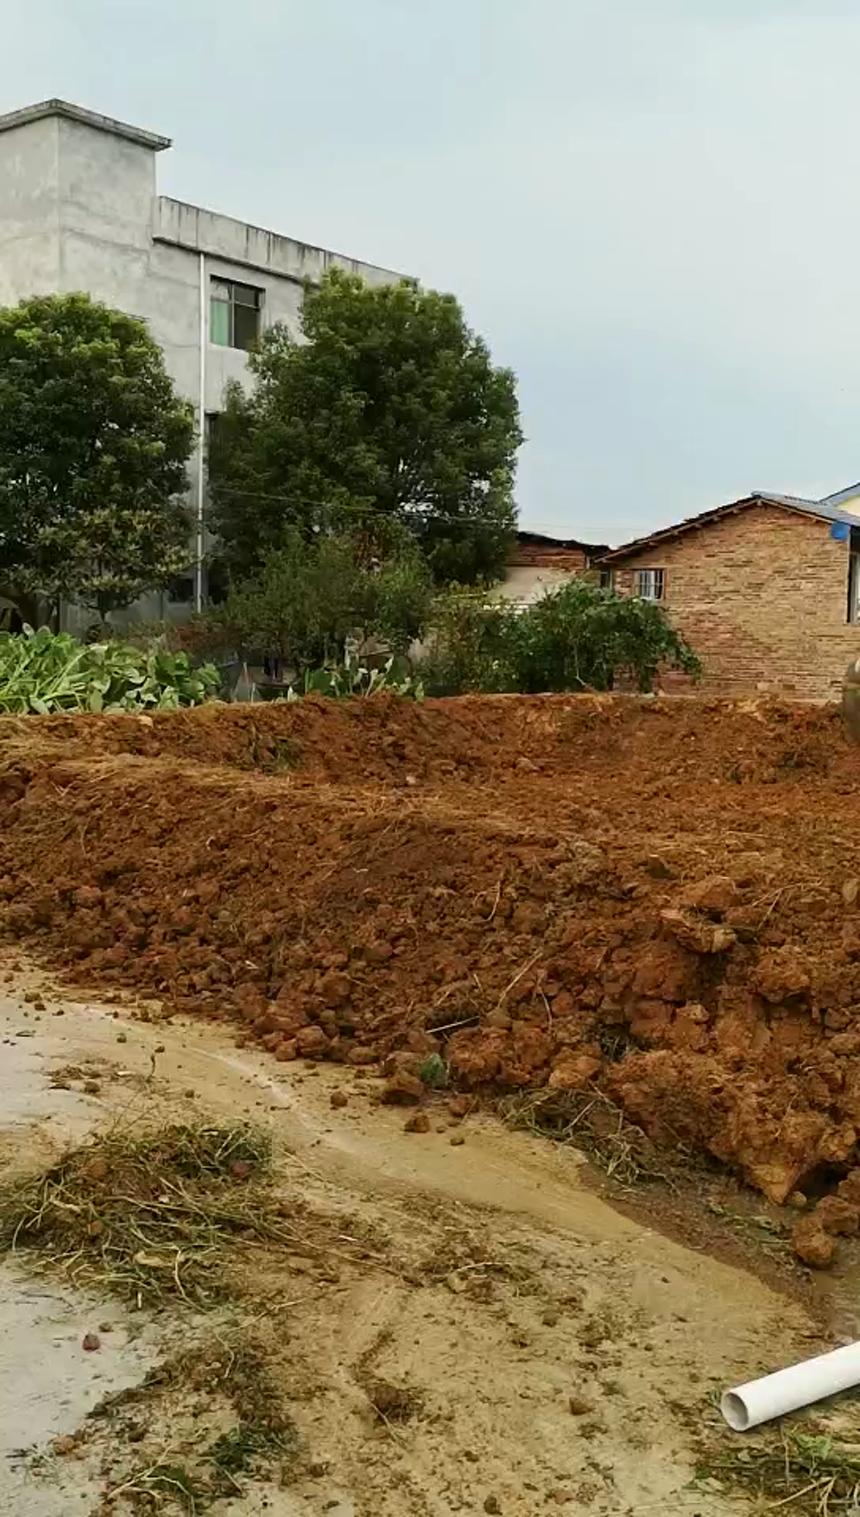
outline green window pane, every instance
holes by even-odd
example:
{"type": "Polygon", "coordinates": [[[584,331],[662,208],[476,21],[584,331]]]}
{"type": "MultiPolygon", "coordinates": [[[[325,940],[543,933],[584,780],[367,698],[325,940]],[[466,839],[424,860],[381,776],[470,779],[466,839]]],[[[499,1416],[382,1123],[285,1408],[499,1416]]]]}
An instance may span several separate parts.
{"type": "Polygon", "coordinates": [[[210,341],[214,344],[225,346],[229,346],[231,341],[230,326],[230,316],[231,312],[230,303],[212,297],[210,304],[210,341]]]}

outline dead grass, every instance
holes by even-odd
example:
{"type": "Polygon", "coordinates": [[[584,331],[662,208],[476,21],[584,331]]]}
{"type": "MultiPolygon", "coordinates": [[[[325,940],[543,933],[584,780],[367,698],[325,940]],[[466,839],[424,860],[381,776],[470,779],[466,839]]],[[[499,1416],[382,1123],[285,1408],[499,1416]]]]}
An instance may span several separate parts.
{"type": "Polygon", "coordinates": [[[860,1511],[860,1444],[845,1444],[834,1438],[788,1430],[782,1432],[779,1442],[751,1445],[746,1442],[704,1462],[697,1471],[700,1478],[711,1478],[752,1493],[768,1501],[761,1510],[768,1513],[811,1514],[817,1517],[847,1517],[860,1511]]]}
{"type": "MultiPolygon", "coordinates": [[[[641,1129],[628,1121],[619,1107],[596,1088],[581,1092],[566,1092],[542,1090],[506,1098],[502,1103],[502,1114],[511,1127],[530,1131],[562,1143],[570,1143],[585,1151],[609,1178],[626,1187],[656,1182],[673,1185],[670,1167],[641,1129]]],[[[682,1153],[677,1162],[685,1162],[682,1153]]]]}
{"type": "Polygon", "coordinates": [[[0,1254],[27,1250],[30,1262],[57,1271],[79,1286],[101,1286],[142,1307],[173,1296],[202,1307],[229,1294],[229,1264],[238,1242],[268,1242],[295,1247],[301,1235],[266,1181],[271,1156],[266,1136],[248,1127],[200,1126],[175,1125],[151,1132],[110,1132],[74,1149],[40,1175],[0,1188],[0,1254]]]}
{"type": "Polygon", "coordinates": [[[120,1501],[140,1512],[177,1511],[192,1514],[203,1512],[216,1498],[242,1496],[245,1478],[283,1477],[298,1454],[300,1441],[261,1335],[242,1330],[214,1344],[183,1349],[149,1373],[140,1385],[106,1398],[89,1414],[89,1424],[108,1424],[114,1446],[128,1446],[130,1432],[137,1436],[146,1428],[134,1466],[107,1487],[101,1507],[105,1513],[115,1512],[120,1501]],[[176,1433],[179,1425],[202,1430],[215,1402],[224,1404],[228,1425],[213,1438],[200,1440],[199,1434],[184,1440],[176,1433]],[[182,1414],[177,1415],[176,1396],[184,1399],[182,1414]]]}

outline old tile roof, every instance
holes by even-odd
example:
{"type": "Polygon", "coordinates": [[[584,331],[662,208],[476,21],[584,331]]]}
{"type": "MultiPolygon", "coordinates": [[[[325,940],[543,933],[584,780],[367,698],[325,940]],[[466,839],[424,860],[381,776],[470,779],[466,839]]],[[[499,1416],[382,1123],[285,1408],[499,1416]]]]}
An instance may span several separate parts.
{"type": "Polygon", "coordinates": [[[838,502],[860,492],[860,487],[853,487],[819,501],[772,492],[754,491],[750,495],[682,520],[677,523],[621,545],[596,558],[598,563],[608,563],[623,557],[634,554],[690,531],[700,529],[721,518],[761,504],[774,505],[806,515],[833,522],[841,522],[860,528],[860,517],[840,509],[838,502]]]}

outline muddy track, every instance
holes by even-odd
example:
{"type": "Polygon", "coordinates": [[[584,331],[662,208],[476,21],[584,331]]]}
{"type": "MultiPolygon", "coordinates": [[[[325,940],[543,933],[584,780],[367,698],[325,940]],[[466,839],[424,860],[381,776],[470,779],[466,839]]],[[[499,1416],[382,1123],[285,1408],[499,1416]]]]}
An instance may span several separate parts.
{"type": "MultiPolygon", "coordinates": [[[[693,1479],[704,1441],[724,1444],[712,1403],[717,1388],[821,1347],[818,1328],[801,1304],[745,1273],[687,1249],[612,1209],[585,1184],[580,1155],[505,1129],[480,1113],[458,1122],[443,1095],[434,1098],[430,1133],[406,1134],[402,1114],[371,1102],[383,1083],[354,1070],[277,1065],[203,1021],[140,1020],[147,1008],[72,1002],[54,986],[15,971],[0,1008],[0,1141],[4,1172],[31,1173],[92,1132],[199,1117],[213,1122],[247,1119],[272,1134],[282,1194],[337,1222],[337,1234],[374,1239],[366,1259],[350,1262],[342,1246],[296,1268],[257,1257],[244,1314],[263,1337],[301,1443],[287,1486],[247,1483],[241,1499],[216,1503],[212,1512],[271,1512],[274,1517],[447,1517],[497,1508],[508,1517],[530,1517],[536,1512],[727,1517],[755,1509],[715,1484],[693,1479]],[[367,1374],[407,1390],[418,1412],[390,1428],[369,1413],[367,1374]]],[[[42,1517],[98,1510],[97,1496],[159,1456],[179,1468],[221,1425],[219,1403],[194,1406],[182,1387],[142,1402],[142,1411],[111,1424],[87,1421],[85,1413],[103,1395],[138,1383],[144,1370],[184,1343],[188,1313],[135,1313],[28,1274],[23,1256],[0,1267],[4,1349],[0,1351],[0,1405],[6,1404],[4,1454],[26,1442],[31,1454],[0,1463],[0,1506],[42,1517]],[[81,1336],[108,1318],[99,1354],[81,1353],[81,1336]]],[[[217,1317],[192,1328],[202,1343],[222,1342],[231,1325],[217,1317]]]]}

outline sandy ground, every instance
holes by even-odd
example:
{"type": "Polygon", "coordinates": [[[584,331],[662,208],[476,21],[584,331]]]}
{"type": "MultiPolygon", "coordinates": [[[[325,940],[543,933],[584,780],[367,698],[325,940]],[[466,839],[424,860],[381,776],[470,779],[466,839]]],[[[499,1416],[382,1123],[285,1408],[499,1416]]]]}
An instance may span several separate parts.
{"type": "MultiPolygon", "coordinates": [[[[282,1065],[234,1044],[227,1029],[210,1024],[137,1020],[128,1010],[71,1001],[48,986],[40,1012],[23,999],[39,978],[21,972],[0,996],[0,1162],[7,1173],[35,1168],[93,1130],[158,1117],[250,1118],[273,1133],[280,1184],[381,1241],[360,1265],[333,1257],[325,1277],[270,1281],[277,1312],[255,1320],[277,1350],[304,1452],[286,1489],[259,1484],[209,1510],[305,1517],[433,1517],[486,1512],[522,1517],[545,1511],[624,1517],[713,1517],[756,1510],[709,1481],[692,1483],[703,1429],[714,1435],[713,1392],[819,1349],[819,1330],[802,1302],[727,1264],[688,1249],[609,1205],[590,1185],[582,1156],[476,1116],[454,1126],[441,1099],[430,1134],[406,1134],[403,1113],[373,1103],[376,1081],[340,1068],[282,1065]],[[360,1377],[370,1371],[410,1390],[419,1410],[396,1428],[370,1416],[360,1377]],[[344,1109],[329,1104],[335,1088],[349,1095],[344,1109]],[[51,1088],[60,1068],[69,1088],[51,1088]]],[[[137,1382],[179,1331],[163,1313],[153,1320],[26,1273],[23,1258],[0,1271],[0,1512],[46,1517],[98,1511],[105,1455],[97,1439],[67,1458],[51,1453],[51,1439],[74,1430],[104,1392],[137,1382]],[[83,1353],[81,1335],[108,1321],[98,1354],[83,1353]]],[[[166,1441],[179,1436],[183,1408],[159,1410],[166,1441]]]]}

